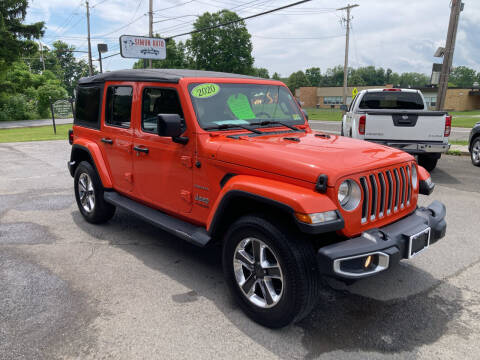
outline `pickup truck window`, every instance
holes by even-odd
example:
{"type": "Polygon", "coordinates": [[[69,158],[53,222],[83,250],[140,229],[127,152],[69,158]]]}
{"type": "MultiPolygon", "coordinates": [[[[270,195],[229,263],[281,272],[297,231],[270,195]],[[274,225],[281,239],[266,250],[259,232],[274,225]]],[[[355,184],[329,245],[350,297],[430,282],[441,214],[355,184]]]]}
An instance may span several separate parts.
{"type": "Polygon", "coordinates": [[[385,91],[383,92],[369,92],[365,93],[359,105],[359,109],[386,109],[409,110],[424,110],[424,104],[422,98],[419,93],[415,92],[389,91],[385,91]]]}
{"type": "Polygon", "coordinates": [[[281,86],[263,85],[255,84],[189,84],[189,92],[196,114],[199,123],[202,128],[213,127],[226,124],[235,125],[247,125],[264,120],[273,121],[273,120],[286,122],[292,125],[304,123],[303,117],[296,102],[287,89],[281,86]]]}
{"type": "Polygon", "coordinates": [[[105,124],[118,127],[126,128],[130,128],[131,117],[132,97],[133,89],[129,86],[110,86],[107,90],[107,96],[105,114],[105,124]]]}
{"type": "Polygon", "coordinates": [[[184,118],[183,112],[181,106],[178,95],[176,90],[164,88],[145,88],[143,92],[142,107],[142,130],[151,133],[157,133],[157,114],[179,114],[182,119],[184,118]]]}
{"type": "Polygon", "coordinates": [[[75,107],[76,109],[75,120],[75,124],[98,129],[99,128],[100,100],[101,88],[94,86],[90,87],[77,87],[76,103],[75,107]]]}

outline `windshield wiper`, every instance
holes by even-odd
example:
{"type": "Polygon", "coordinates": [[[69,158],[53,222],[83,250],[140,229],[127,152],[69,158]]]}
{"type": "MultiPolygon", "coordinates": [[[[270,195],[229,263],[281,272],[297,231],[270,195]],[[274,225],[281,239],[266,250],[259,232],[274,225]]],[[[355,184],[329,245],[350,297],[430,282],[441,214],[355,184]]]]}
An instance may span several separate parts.
{"type": "Polygon", "coordinates": [[[241,128],[252,132],[255,133],[260,134],[264,133],[260,131],[249,127],[244,125],[234,124],[222,124],[220,125],[212,126],[204,128],[204,130],[223,130],[237,128],[241,128]]]}
{"type": "Polygon", "coordinates": [[[273,125],[278,124],[276,125],[281,125],[295,131],[303,131],[293,126],[288,124],[281,121],[271,120],[267,120],[265,121],[258,122],[254,123],[251,123],[251,125],[261,125],[259,126],[273,125]]]}

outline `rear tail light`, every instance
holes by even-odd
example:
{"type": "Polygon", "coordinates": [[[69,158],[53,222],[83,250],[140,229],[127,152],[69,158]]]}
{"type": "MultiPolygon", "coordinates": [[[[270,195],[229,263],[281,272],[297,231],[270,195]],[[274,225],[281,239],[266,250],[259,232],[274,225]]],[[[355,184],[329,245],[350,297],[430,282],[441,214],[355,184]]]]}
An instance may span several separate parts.
{"type": "Polygon", "coordinates": [[[444,133],[444,137],[449,137],[451,132],[452,115],[447,115],[445,119],[445,126],[444,133]]]}
{"type": "Polygon", "coordinates": [[[394,88],[389,88],[387,89],[383,89],[383,91],[388,91],[393,92],[391,91],[396,92],[400,92],[401,90],[402,89],[394,88]]]}
{"type": "Polygon", "coordinates": [[[68,132],[68,140],[70,145],[73,145],[74,136],[73,133],[73,129],[70,129],[68,132]]]}
{"type": "Polygon", "coordinates": [[[358,131],[360,135],[365,135],[366,119],[366,115],[361,115],[359,119],[358,131]]]}

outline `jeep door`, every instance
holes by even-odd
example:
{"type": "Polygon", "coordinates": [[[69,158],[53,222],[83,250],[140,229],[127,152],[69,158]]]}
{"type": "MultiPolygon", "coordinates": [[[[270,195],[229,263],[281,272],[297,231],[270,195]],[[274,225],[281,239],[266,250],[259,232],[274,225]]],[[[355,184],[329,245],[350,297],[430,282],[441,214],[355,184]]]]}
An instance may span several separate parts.
{"type": "Polygon", "coordinates": [[[176,143],[169,137],[162,137],[157,134],[157,114],[179,114],[184,120],[184,114],[178,93],[174,85],[162,87],[154,83],[150,85],[144,83],[139,90],[142,98],[141,112],[139,124],[136,125],[136,129],[133,146],[134,152],[133,167],[135,183],[135,194],[142,200],[154,207],[173,212],[187,213],[191,211],[192,205],[192,193],[193,173],[192,169],[193,141],[183,144],[176,143]]]}
{"type": "Polygon", "coordinates": [[[104,108],[102,114],[101,137],[101,146],[104,157],[109,167],[112,178],[113,186],[116,191],[129,193],[133,190],[132,178],[132,146],[133,128],[131,120],[134,88],[135,83],[123,83],[107,83],[105,87],[104,96],[104,108]]]}

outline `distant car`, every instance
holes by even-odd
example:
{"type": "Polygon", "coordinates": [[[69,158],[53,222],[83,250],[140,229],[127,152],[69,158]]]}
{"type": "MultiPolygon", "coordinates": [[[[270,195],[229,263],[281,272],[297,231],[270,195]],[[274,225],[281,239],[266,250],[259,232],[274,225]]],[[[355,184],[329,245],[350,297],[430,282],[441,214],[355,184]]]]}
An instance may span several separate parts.
{"type": "Polygon", "coordinates": [[[470,133],[469,140],[469,151],[471,155],[471,159],[474,166],[480,166],[480,122],[477,122],[472,129],[470,133]]]}
{"type": "Polygon", "coordinates": [[[421,92],[413,89],[388,88],[386,89],[375,89],[363,90],[357,94],[343,118],[341,134],[346,136],[378,143],[400,149],[417,157],[419,165],[423,166],[426,170],[431,171],[436,167],[437,162],[441,155],[449,150],[448,139],[450,135],[452,117],[443,111],[429,111],[421,92]]]}
{"type": "Polygon", "coordinates": [[[159,54],[159,50],[158,50],[151,48],[149,49],[142,49],[141,52],[143,55],[148,54],[158,55],[159,54]]]}

